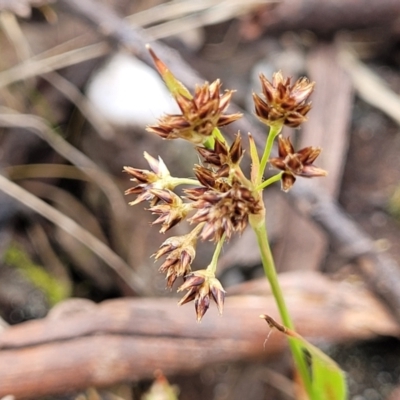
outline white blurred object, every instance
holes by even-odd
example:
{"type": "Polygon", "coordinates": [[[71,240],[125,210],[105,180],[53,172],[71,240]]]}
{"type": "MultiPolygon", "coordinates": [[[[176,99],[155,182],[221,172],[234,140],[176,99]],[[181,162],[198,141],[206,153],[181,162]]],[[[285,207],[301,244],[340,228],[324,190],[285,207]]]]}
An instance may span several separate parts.
{"type": "Polygon", "coordinates": [[[114,55],[93,76],[87,87],[87,96],[99,112],[113,124],[121,126],[136,126],[143,127],[149,124],[154,124],[159,117],[165,113],[171,114],[179,112],[178,107],[159,76],[153,69],[132,56],[120,52],[114,55]]]}

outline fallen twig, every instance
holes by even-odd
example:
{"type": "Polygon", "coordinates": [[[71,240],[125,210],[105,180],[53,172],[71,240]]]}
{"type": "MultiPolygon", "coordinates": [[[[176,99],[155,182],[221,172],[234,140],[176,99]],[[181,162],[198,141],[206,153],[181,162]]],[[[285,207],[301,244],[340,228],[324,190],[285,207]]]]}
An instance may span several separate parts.
{"type": "MultiPolygon", "coordinates": [[[[184,306],[177,312],[176,299],[121,299],[108,301],[98,305],[85,300],[70,300],[53,309],[47,318],[17,325],[9,328],[0,334],[0,396],[11,394],[18,398],[30,398],[78,390],[89,386],[102,387],[123,381],[129,381],[152,377],[154,370],[158,368],[166,374],[195,371],[212,363],[259,358],[267,358],[280,353],[287,345],[283,335],[273,333],[268,335],[269,330],[257,316],[266,312],[276,319],[277,313],[272,295],[266,296],[247,296],[228,297],[222,319],[213,309],[200,324],[193,324],[192,307],[184,306]]],[[[379,302],[362,287],[331,282],[318,273],[300,274],[285,274],[280,278],[298,329],[302,335],[315,340],[323,337],[324,343],[337,343],[376,337],[376,335],[400,335],[399,328],[379,302]]],[[[267,292],[268,283],[263,279],[263,292],[267,292]]]]}

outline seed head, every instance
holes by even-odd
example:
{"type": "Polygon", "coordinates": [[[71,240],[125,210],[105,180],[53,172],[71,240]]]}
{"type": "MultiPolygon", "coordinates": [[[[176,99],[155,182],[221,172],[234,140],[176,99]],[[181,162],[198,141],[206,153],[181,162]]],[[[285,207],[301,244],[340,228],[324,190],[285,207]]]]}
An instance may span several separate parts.
{"type": "Polygon", "coordinates": [[[161,257],[167,254],[167,258],[161,266],[159,272],[166,273],[167,287],[171,288],[178,277],[186,275],[191,272],[191,264],[195,257],[196,251],[195,251],[197,240],[198,229],[195,228],[192,232],[186,235],[171,237],[164,241],[157,252],[153,255],[157,261],[161,257]]]}
{"type": "Polygon", "coordinates": [[[298,79],[292,87],[291,84],[291,78],[284,79],[281,71],[274,73],[272,83],[261,73],[260,77],[264,99],[253,92],[253,98],[255,106],[255,112],[259,119],[264,123],[270,126],[282,124],[292,127],[297,127],[302,123],[307,120],[306,115],[311,110],[311,102],[306,103],[313,90],[315,83],[310,81],[305,77],[298,79]]]}
{"type": "Polygon", "coordinates": [[[181,138],[196,144],[203,144],[212,134],[214,128],[226,125],[240,118],[242,113],[228,114],[223,114],[228,107],[233,91],[226,91],[221,96],[220,92],[221,84],[219,79],[210,84],[207,82],[202,86],[196,86],[193,98],[189,98],[180,93],[176,93],[175,98],[182,113],[178,115],[165,115],[159,119],[157,125],[150,126],[146,127],[149,132],[153,132],[165,139],[172,139],[181,138]]]}
{"type": "Polygon", "coordinates": [[[226,293],[218,279],[216,279],[214,273],[207,270],[198,270],[185,276],[185,282],[178,288],[178,292],[185,290],[189,290],[188,291],[178,304],[182,305],[194,300],[197,319],[199,323],[210,306],[210,295],[217,305],[219,313],[222,315],[225,296],[226,293]]]}
{"type": "Polygon", "coordinates": [[[278,138],[279,157],[269,159],[270,164],[274,167],[283,170],[284,172],[282,176],[282,190],[287,191],[292,187],[296,179],[295,176],[300,176],[309,178],[314,177],[326,176],[328,172],[313,165],[313,163],[320,153],[321,153],[322,149],[318,147],[306,147],[296,152],[295,151],[289,138],[285,138],[280,135],[278,138]]]}

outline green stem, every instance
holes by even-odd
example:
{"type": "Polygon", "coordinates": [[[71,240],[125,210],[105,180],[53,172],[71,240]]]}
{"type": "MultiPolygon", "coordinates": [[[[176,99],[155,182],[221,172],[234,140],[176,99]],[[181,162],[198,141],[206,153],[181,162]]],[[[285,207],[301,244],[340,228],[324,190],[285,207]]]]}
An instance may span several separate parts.
{"type": "Polygon", "coordinates": [[[283,171],[271,177],[258,186],[257,187],[256,189],[257,191],[262,190],[268,186],[282,179],[283,171]]]}
{"type": "Polygon", "coordinates": [[[199,181],[195,179],[185,178],[171,178],[170,181],[173,186],[176,187],[180,185],[189,185],[200,186],[200,182],[199,181]]]}
{"type": "MultiPolygon", "coordinates": [[[[270,286],[278,308],[283,325],[290,329],[294,330],[294,325],[286,305],[276,272],[274,261],[269,243],[268,238],[264,215],[251,215],[249,219],[252,227],[256,235],[265,275],[268,279],[270,286]]],[[[297,368],[302,378],[306,390],[308,394],[312,394],[311,382],[309,374],[302,350],[299,344],[294,340],[289,338],[289,344],[297,368]]]]}
{"type": "Polygon", "coordinates": [[[271,126],[270,129],[267,140],[263,155],[261,159],[259,171],[259,177],[260,181],[257,183],[261,183],[261,180],[265,170],[267,163],[269,159],[273,144],[275,139],[281,131],[283,126],[284,125],[278,125],[274,126],[271,126]]]}
{"type": "Polygon", "coordinates": [[[221,251],[225,240],[225,232],[217,244],[211,261],[207,268],[207,270],[215,275],[216,270],[219,257],[221,251]]]}

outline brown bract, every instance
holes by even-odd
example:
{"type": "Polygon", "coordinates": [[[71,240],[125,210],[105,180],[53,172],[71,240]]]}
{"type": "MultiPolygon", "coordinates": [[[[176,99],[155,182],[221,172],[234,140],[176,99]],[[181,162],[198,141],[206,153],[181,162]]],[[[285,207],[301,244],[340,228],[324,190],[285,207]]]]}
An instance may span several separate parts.
{"type": "Polygon", "coordinates": [[[292,187],[296,179],[295,175],[309,178],[314,177],[319,177],[328,175],[326,171],[313,165],[313,163],[320,153],[321,153],[322,149],[318,147],[307,147],[295,152],[294,148],[289,138],[285,138],[280,135],[278,138],[279,157],[269,159],[270,164],[274,167],[284,171],[282,178],[282,190],[287,191],[292,187]]]}
{"type": "Polygon", "coordinates": [[[261,73],[260,78],[264,99],[253,92],[253,98],[255,106],[255,110],[256,114],[261,121],[270,126],[283,124],[292,127],[297,127],[302,123],[307,120],[306,115],[311,110],[311,102],[306,102],[314,89],[315,82],[311,82],[305,77],[298,79],[292,87],[291,84],[291,78],[283,78],[281,71],[274,73],[272,83],[261,73]]]}
{"type": "Polygon", "coordinates": [[[222,315],[225,296],[226,293],[218,279],[216,279],[214,274],[207,270],[198,270],[185,276],[185,282],[179,287],[178,292],[185,290],[189,290],[188,291],[178,304],[182,305],[194,300],[197,319],[199,322],[201,320],[208,309],[210,304],[210,298],[211,296],[217,305],[219,313],[222,315]]]}
{"type": "Polygon", "coordinates": [[[208,82],[201,86],[196,86],[195,93],[192,99],[186,97],[181,94],[177,94],[175,98],[182,113],[178,115],[165,115],[160,118],[157,125],[148,126],[147,130],[156,134],[165,139],[172,139],[181,138],[196,144],[202,144],[212,135],[214,128],[224,126],[240,118],[243,114],[239,113],[225,115],[224,113],[228,107],[233,91],[225,91],[225,94],[220,95],[221,83],[217,80],[210,84],[208,82]]]}

